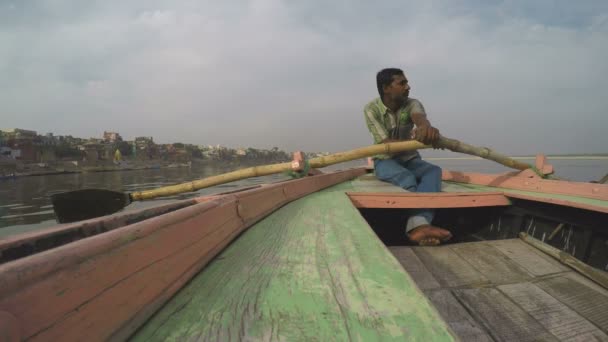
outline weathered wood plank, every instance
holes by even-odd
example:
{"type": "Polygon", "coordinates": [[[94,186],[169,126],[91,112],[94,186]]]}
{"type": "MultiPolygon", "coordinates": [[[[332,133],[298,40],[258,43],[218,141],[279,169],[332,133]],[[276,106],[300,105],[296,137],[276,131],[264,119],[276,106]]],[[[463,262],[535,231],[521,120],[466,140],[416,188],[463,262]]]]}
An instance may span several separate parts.
{"type": "Polygon", "coordinates": [[[351,178],[363,173],[363,168],[313,177],[299,181],[284,182],[236,194],[218,197],[174,211],[25,258],[0,265],[0,311],[13,317],[21,338],[35,340],[121,340],[127,337],[160,306],[177,291],[213,257],[244,229],[269,212],[293,198],[351,178]],[[257,195],[268,191],[270,195],[265,199],[257,195]]]}
{"type": "Polygon", "coordinates": [[[526,271],[535,276],[542,276],[550,274],[570,271],[570,269],[553,259],[538,251],[534,248],[526,244],[519,239],[511,239],[507,240],[502,240],[492,241],[491,245],[509,257],[513,261],[525,269],[526,271]]]}
{"type": "Polygon", "coordinates": [[[0,289],[5,292],[12,287],[15,292],[0,296],[0,308],[8,310],[19,319],[20,327],[24,338],[52,339],[59,337],[77,339],[78,334],[88,333],[101,339],[108,338],[119,326],[123,324],[170,284],[165,277],[180,275],[215,247],[222,237],[241,230],[242,224],[227,224],[237,216],[233,200],[219,205],[210,202],[185,208],[156,220],[157,226],[145,221],[123,229],[128,234],[118,230],[92,237],[87,246],[76,244],[69,245],[2,266],[6,268],[13,266],[13,270],[5,270],[1,279],[7,283],[0,289]],[[154,270],[162,260],[168,259],[178,251],[186,249],[197,243],[197,253],[188,253],[179,266],[172,269],[172,273],[157,277],[158,273],[140,272],[154,270]],[[141,286],[145,286],[147,291],[139,291],[133,277],[137,273],[145,274],[141,286]],[[19,267],[18,263],[27,263],[36,258],[47,259],[32,264],[36,267],[19,267]],[[75,320],[86,321],[89,325],[65,325],[75,320]],[[118,284],[129,287],[128,291],[121,291],[118,284]],[[203,221],[210,224],[203,229],[199,228],[203,221]],[[96,312],[89,314],[89,308],[98,308],[96,312]],[[102,315],[110,310],[113,315],[102,315]],[[36,272],[41,279],[34,278],[36,272]],[[102,254],[107,248],[110,252],[102,254]],[[110,297],[111,301],[103,300],[110,297]]]}
{"type": "Polygon", "coordinates": [[[557,339],[542,326],[530,315],[524,311],[507,298],[504,294],[493,288],[478,288],[474,289],[467,289],[453,290],[454,295],[463,303],[477,320],[483,323],[487,330],[493,338],[499,341],[557,341],[557,339]]]}
{"type": "Polygon", "coordinates": [[[388,247],[389,249],[414,280],[420,289],[425,290],[438,288],[441,286],[412,250],[411,247],[399,246],[388,247]]]}
{"type": "Polygon", "coordinates": [[[351,181],[351,184],[353,188],[353,191],[364,192],[395,192],[399,193],[408,192],[408,191],[390,183],[378,180],[375,176],[371,175],[365,175],[357,178],[351,181]]]}
{"type": "Polygon", "coordinates": [[[344,340],[452,340],[449,329],[412,280],[372,231],[344,194],[328,189],[328,191],[314,194],[287,205],[261,221],[243,234],[153,317],[133,339],[145,341],[174,339],[183,340],[344,340]]]}
{"type": "Polygon", "coordinates": [[[443,286],[450,287],[455,287],[474,284],[478,285],[490,283],[489,279],[475,269],[465,260],[447,246],[441,247],[414,247],[413,250],[426,267],[443,286]]]}
{"type": "Polygon", "coordinates": [[[507,206],[511,204],[510,200],[501,193],[491,192],[493,193],[390,193],[373,191],[375,192],[349,192],[347,193],[357,208],[391,208],[395,209],[410,208],[460,208],[479,207],[502,206],[507,206]]]}
{"type": "Polygon", "coordinates": [[[608,289],[608,272],[590,266],[577,259],[570,254],[544,243],[522,232],[520,234],[520,238],[527,243],[550,256],[558,260],[562,263],[571,267],[590,279],[607,289],[608,289]]]}
{"type": "Polygon", "coordinates": [[[489,186],[461,183],[444,182],[442,183],[449,185],[444,187],[447,191],[463,191],[467,192],[478,191],[500,191],[510,198],[516,198],[525,199],[568,206],[601,212],[608,212],[608,201],[599,199],[595,199],[565,194],[551,193],[546,193],[522,190],[518,190],[506,188],[499,185],[495,186],[489,186]],[[451,185],[458,185],[458,187],[450,186],[451,185]]]}
{"type": "Polygon", "coordinates": [[[543,193],[565,195],[575,197],[582,197],[604,201],[608,200],[608,185],[579,182],[573,182],[561,180],[536,179],[532,178],[517,177],[503,174],[502,175],[456,172],[444,170],[442,180],[474,184],[505,188],[509,189],[524,190],[543,193]]]}
{"type": "Polygon", "coordinates": [[[552,278],[540,280],[536,284],[542,289],[577,312],[584,317],[595,324],[605,332],[608,332],[608,297],[605,291],[603,293],[595,290],[589,287],[582,282],[577,281],[570,277],[558,276],[552,278]]]}
{"type": "Polygon", "coordinates": [[[594,325],[559,301],[535,285],[530,283],[523,283],[521,284],[515,284],[499,286],[499,289],[534,318],[550,332],[562,341],[608,341],[608,336],[594,325]]]}
{"type": "Polygon", "coordinates": [[[532,277],[522,268],[512,261],[505,255],[491,245],[483,243],[465,243],[451,246],[449,247],[475,268],[480,273],[490,280],[493,284],[503,284],[524,281],[532,277]]]}
{"type": "Polygon", "coordinates": [[[425,291],[426,295],[433,304],[443,318],[462,341],[473,342],[480,341],[493,341],[493,340],[479,323],[475,321],[462,305],[457,301],[449,290],[437,290],[435,291],[425,291]]]}

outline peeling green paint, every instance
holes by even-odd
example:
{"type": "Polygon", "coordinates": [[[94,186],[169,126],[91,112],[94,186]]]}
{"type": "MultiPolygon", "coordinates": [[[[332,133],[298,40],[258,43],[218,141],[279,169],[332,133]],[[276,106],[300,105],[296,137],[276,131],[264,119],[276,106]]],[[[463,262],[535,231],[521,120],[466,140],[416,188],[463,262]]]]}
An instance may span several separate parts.
{"type": "Polygon", "coordinates": [[[132,339],[143,341],[196,339],[205,340],[278,340],[339,341],[345,340],[372,341],[383,340],[433,341],[454,340],[448,327],[408,275],[376,236],[343,192],[353,186],[348,182],[308,196],[287,205],[250,228],[236,240],[161,309],[132,339]]]}

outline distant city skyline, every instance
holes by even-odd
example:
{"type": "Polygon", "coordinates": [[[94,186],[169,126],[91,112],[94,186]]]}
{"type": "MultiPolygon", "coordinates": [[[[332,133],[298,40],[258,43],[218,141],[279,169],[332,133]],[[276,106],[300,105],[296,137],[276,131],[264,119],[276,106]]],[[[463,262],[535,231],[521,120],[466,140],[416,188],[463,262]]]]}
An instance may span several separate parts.
{"type": "MultiPolygon", "coordinates": [[[[399,67],[405,70],[412,86],[411,96],[422,101],[432,122],[446,136],[513,155],[587,153],[608,153],[608,103],[605,99],[608,86],[608,1],[591,0],[580,3],[561,0],[465,1],[454,2],[445,0],[329,3],[318,1],[299,3],[276,0],[260,0],[212,3],[181,1],[74,2],[75,1],[5,1],[0,4],[0,101],[3,107],[0,121],[3,127],[14,127],[66,135],[94,137],[106,130],[119,132],[123,137],[152,136],[159,144],[177,142],[200,145],[278,147],[287,151],[344,151],[372,144],[363,119],[362,107],[376,96],[375,73],[383,67],[399,67]]],[[[452,155],[440,151],[424,151],[424,156],[452,155]]]]}

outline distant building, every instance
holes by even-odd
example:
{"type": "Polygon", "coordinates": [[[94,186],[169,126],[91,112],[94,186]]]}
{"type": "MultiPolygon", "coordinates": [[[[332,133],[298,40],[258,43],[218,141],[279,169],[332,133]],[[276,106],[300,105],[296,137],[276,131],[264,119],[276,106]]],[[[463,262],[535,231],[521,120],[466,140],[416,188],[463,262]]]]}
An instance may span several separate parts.
{"type": "Polygon", "coordinates": [[[98,144],[94,142],[88,142],[80,147],[84,152],[84,156],[85,164],[89,166],[93,166],[97,165],[98,161],[102,159],[104,151],[103,145],[98,144]]]}
{"type": "Polygon", "coordinates": [[[160,157],[160,149],[154,142],[152,137],[136,137],[134,141],[134,145],[136,152],[135,156],[141,159],[154,159],[160,157]]]}
{"type": "Polygon", "coordinates": [[[47,146],[55,146],[59,144],[59,140],[58,137],[54,136],[53,133],[48,133],[43,136],[41,136],[41,141],[42,145],[47,146]]]}
{"type": "Polygon", "coordinates": [[[103,144],[104,142],[104,140],[102,139],[93,138],[89,138],[85,144],[103,144]]]}
{"type": "Polygon", "coordinates": [[[110,132],[104,131],[103,138],[104,141],[108,143],[113,143],[118,141],[122,141],[122,138],[119,133],[115,132],[110,132]]]}
{"type": "Polygon", "coordinates": [[[35,131],[16,128],[11,128],[13,129],[3,129],[1,130],[5,139],[7,140],[14,139],[32,139],[32,140],[37,137],[37,132],[35,131]]]}
{"type": "Polygon", "coordinates": [[[29,162],[38,162],[40,158],[40,151],[37,145],[41,144],[36,131],[22,129],[16,128],[11,129],[2,129],[3,145],[12,149],[12,153],[11,154],[14,159],[29,162]]]}
{"type": "Polygon", "coordinates": [[[142,145],[154,144],[153,139],[153,137],[145,137],[141,136],[143,137],[136,137],[135,140],[134,140],[137,145],[142,145]]]}
{"type": "Polygon", "coordinates": [[[8,147],[0,147],[0,158],[11,159],[16,159],[17,155],[16,154],[18,153],[20,157],[20,151],[14,151],[12,148],[8,147]]]}

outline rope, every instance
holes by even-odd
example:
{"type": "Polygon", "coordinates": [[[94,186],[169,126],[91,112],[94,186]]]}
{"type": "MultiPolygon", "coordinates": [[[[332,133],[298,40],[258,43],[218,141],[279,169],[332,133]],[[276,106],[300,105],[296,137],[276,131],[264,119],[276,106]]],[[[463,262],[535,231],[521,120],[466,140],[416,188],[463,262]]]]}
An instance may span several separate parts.
{"type": "Polygon", "coordinates": [[[285,173],[288,176],[295,179],[304,177],[308,175],[308,171],[309,172],[311,167],[309,162],[306,159],[304,162],[304,166],[303,170],[299,171],[297,171],[291,170],[285,173]]]}
{"type": "Polygon", "coordinates": [[[537,175],[543,179],[545,179],[549,178],[549,175],[543,174],[539,169],[534,166],[532,166],[529,168],[537,174],[537,175]]]}

